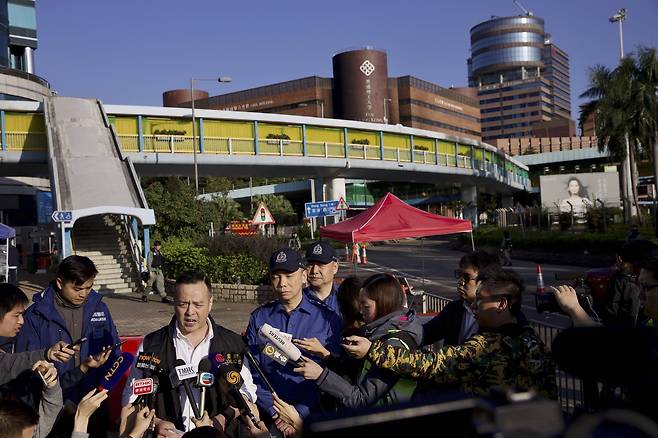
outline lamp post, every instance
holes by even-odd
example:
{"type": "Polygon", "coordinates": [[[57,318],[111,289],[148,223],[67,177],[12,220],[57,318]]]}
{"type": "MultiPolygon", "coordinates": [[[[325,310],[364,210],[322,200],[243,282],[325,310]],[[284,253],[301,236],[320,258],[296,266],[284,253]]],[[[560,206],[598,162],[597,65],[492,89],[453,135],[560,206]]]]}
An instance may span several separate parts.
{"type": "MultiPolygon", "coordinates": [[[[627,221],[632,220],[632,212],[633,208],[631,200],[634,192],[631,173],[630,156],[630,147],[628,133],[625,133],[625,154],[626,156],[623,165],[626,175],[624,183],[626,187],[626,194],[625,207],[627,221]]],[[[624,57],[623,36],[623,22],[627,16],[627,12],[625,8],[621,8],[616,14],[609,18],[610,23],[619,23],[620,64],[624,57]]]]}
{"type": "Polygon", "coordinates": [[[384,118],[384,124],[386,124],[388,123],[387,112],[387,101],[390,102],[393,100],[389,98],[384,98],[383,100],[384,118]]]}
{"type": "Polygon", "coordinates": [[[324,101],[322,100],[320,101],[319,101],[321,109],[321,118],[324,118],[324,101]]]}
{"type": "Polygon", "coordinates": [[[190,78],[190,92],[191,102],[192,116],[193,150],[194,171],[195,189],[197,195],[199,191],[198,182],[197,150],[196,132],[195,109],[195,103],[194,86],[195,82],[202,81],[207,81],[225,83],[232,82],[232,78],[223,76],[216,78],[209,79],[201,78],[190,78]]]}

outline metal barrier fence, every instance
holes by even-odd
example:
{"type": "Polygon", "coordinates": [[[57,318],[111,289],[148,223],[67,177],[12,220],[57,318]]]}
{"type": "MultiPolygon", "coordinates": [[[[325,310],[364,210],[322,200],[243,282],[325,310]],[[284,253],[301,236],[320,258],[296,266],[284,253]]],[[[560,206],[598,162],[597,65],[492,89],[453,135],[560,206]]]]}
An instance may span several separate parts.
{"type": "MultiPolygon", "coordinates": [[[[556,369],[556,382],[558,390],[558,395],[560,403],[564,412],[570,415],[578,411],[587,410],[590,408],[586,395],[593,389],[588,387],[589,382],[585,382],[557,368],[556,369]]],[[[534,321],[530,321],[530,325],[549,350],[555,337],[558,335],[563,328],[558,326],[534,321]]],[[[445,297],[425,292],[422,297],[422,313],[440,313],[451,300],[445,297]]]]}

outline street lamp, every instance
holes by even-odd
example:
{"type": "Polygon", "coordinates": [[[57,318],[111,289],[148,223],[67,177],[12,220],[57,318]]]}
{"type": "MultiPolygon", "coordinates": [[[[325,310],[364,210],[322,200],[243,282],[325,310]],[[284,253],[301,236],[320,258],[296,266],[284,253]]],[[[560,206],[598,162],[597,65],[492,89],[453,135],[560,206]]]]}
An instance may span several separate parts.
{"type": "Polygon", "coordinates": [[[385,98],[383,99],[384,117],[384,124],[386,124],[388,123],[387,112],[387,101],[390,102],[393,100],[389,98],[385,98]]]}
{"type": "MultiPolygon", "coordinates": [[[[626,185],[626,199],[625,201],[627,205],[626,211],[627,211],[626,215],[627,219],[632,218],[632,204],[631,200],[633,192],[633,187],[631,174],[630,155],[630,147],[628,133],[625,133],[625,152],[626,156],[623,165],[625,170],[626,176],[624,184],[626,185]]],[[[619,23],[619,33],[620,55],[620,64],[624,57],[623,36],[623,22],[627,17],[627,10],[622,7],[616,14],[609,18],[610,23],[619,23]]]]}
{"type": "Polygon", "coordinates": [[[194,172],[195,188],[197,195],[199,191],[198,182],[197,150],[196,132],[195,111],[195,104],[194,87],[194,83],[200,81],[207,81],[224,83],[233,82],[231,77],[222,76],[217,78],[208,79],[202,78],[190,78],[190,95],[191,99],[192,119],[193,141],[193,150],[194,172]]]}

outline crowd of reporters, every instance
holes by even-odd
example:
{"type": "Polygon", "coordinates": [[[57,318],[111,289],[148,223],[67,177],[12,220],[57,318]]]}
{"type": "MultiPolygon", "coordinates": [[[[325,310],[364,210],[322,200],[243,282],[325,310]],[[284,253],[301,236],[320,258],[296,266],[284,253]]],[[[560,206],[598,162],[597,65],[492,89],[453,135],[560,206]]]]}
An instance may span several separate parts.
{"type": "MultiPolygon", "coordinates": [[[[530,326],[522,310],[524,284],[514,271],[501,268],[498,257],[479,250],[462,256],[456,273],[458,297],[435,317],[422,320],[410,309],[413,299],[409,285],[390,274],[375,274],[363,280],[348,276],[338,288],[334,282],[339,266],[335,251],[326,241],[311,243],[304,256],[288,247],[274,252],[268,265],[275,300],[258,307],[252,314],[243,337],[227,329],[210,317],[214,299],[209,279],[202,271],[181,273],[174,287],[174,315],[167,325],[145,336],[135,355],[121,353],[118,335],[107,306],[92,288],[97,271],[92,261],[75,255],[63,260],[51,285],[33,298],[31,307],[23,291],[6,283],[0,286],[0,336],[9,340],[0,352],[0,436],[104,437],[113,424],[104,401],[125,371],[130,373],[122,394],[119,433],[122,437],[285,436],[301,435],[305,421],[320,413],[347,415],[355,409],[373,406],[393,406],[409,400],[421,402],[449,393],[472,397],[489,397],[493,391],[528,392],[552,401],[557,399],[556,366],[549,349],[530,326]]],[[[565,284],[551,289],[557,305],[579,327],[597,326],[598,309],[607,325],[639,325],[651,331],[658,316],[658,248],[647,241],[633,241],[618,252],[618,269],[602,301],[585,310],[574,288],[565,284]]]]}

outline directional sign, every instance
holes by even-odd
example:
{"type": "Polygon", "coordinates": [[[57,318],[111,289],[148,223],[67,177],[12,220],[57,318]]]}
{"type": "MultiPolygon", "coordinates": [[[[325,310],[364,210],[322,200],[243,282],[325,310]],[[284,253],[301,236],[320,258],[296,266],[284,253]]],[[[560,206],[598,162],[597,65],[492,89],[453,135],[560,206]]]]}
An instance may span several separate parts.
{"type": "Polygon", "coordinates": [[[256,211],[252,220],[252,225],[261,225],[274,224],[275,220],[267,207],[265,203],[261,202],[258,207],[256,211]]]}
{"type": "Polygon", "coordinates": [[[336,210],[347,210],[349,209],[349,205],[348,205],[343,197],[340,197],[339,201],[338,199],[338,204],[336,208],[336,210]]]}
{"type": "Polygon", "coordinates": [[[51,216],[52,220],[55,222],[71,222],[72,220],[72,211],[54,211],[51,216]]]}
{"type": "Polygon", "coordinates": [[[336,210],[339,203],[339,201],[324,201],[322,202],[317,202],[305,203],[305,214],[307,218],[328,216],[332,216],[337,214],[336,210]]]}

